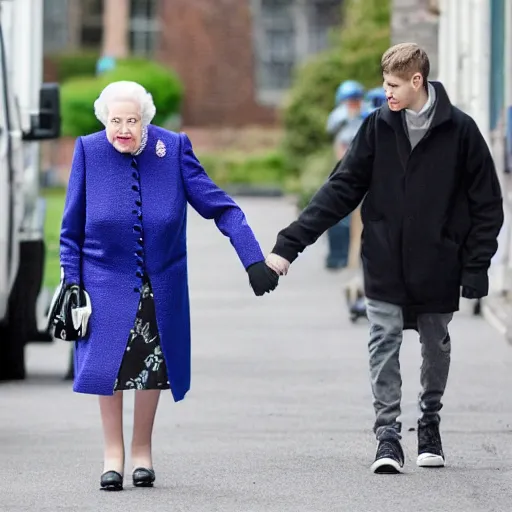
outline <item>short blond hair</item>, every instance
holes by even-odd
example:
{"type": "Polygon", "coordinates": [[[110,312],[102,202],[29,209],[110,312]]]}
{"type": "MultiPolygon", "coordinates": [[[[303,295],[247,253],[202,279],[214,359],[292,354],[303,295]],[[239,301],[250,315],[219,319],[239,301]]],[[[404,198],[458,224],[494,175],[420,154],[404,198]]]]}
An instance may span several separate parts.
{"type": "Polygon", "coordinates": [[[398,76],[400,78],[408,80],[416,73],[420,73],[426,85],[430,70],[430,63],[427,53],[415,43],[399,43],[388,49],[383,55],[381,61],[382,74],[389,74],[398,76]]]}

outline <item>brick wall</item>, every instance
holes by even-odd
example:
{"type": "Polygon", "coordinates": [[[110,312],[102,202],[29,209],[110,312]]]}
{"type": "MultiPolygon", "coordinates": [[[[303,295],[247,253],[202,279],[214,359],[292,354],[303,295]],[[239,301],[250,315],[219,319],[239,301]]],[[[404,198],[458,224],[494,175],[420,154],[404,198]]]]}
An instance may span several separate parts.
{"type": "Polygon", "coordinates": [[[213,126],[218,125],[237,126],[251,124],[274,124],[276,120],[276,110],[258,104],[255,98],[255,71],[252,38],[251,16],[249,0],[161,0],[159,7],[162,27],[157,56],[160,61],[173,67],[184,81],[186,92],[183,111],[184,123],[189,126],[213,126]]]}
{"type": "Polygon", "coordinates": [[[438,17],[436,10],[438,6],[437,2],[430,0],[393,0],[392,23],[392,44],[403,42],[415,42],[424,48],[429,55],[431,66],[431,70],[430,79],[436,79],[438,72],[438,17]]]}

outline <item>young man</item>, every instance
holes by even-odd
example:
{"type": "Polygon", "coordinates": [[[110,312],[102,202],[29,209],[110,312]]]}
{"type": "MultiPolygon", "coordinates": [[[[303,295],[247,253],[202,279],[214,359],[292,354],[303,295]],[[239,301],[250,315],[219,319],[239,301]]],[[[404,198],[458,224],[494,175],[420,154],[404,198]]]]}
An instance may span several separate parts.
{"type": "Polygon", "coordinates": [[[400,421],[401,384],[399,353],[404,327],[413,325],[419,333],[422,354],[420,406],[422,413],[418,423],[418,465],[424,467],[444,466],[445,460],[439,430],[441,403],[449,372],[451,343],[448,327],[454,312],[458,310],[460,291],[466,298],[480,298],[488,294],[488,268],[497,248],[497,237],[503,222],[502,196],[493,161],[486,143],[473,119],[452,105],[442,84],[428,81],[429,61],[425,52],[415,44],[405,43],[391,47],[383,56],[381,62],[387,103],[367,117],[347,153],[296,221],[279,233],[275,247],[266,262],[282,275],[286,274],[290,265],[305,248],[313,243],[329,228],[356,208],[363,199],[362,216],[364,227],[362,238],[362,258],[370,331],[369,349],[371,382],[376,418],[374,429],[378,442],[376,457],[371,469],[377,473],[400,473],[404,464],[400,421]]]}

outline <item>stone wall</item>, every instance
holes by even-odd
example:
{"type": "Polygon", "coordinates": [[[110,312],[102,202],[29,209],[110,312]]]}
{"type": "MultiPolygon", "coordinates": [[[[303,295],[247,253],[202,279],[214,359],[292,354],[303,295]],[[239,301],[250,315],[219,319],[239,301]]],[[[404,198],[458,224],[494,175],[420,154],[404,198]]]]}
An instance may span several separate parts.
{"type": "Polygon", "coordinates": [[[426,50],[430,58],[431,66],[431,79],[436,79],[438,72],[438,4],[436,0],[393,0],[392,23],[392,44],[396,44],[400,42],[414,42],[418,44],[426,50]]]}

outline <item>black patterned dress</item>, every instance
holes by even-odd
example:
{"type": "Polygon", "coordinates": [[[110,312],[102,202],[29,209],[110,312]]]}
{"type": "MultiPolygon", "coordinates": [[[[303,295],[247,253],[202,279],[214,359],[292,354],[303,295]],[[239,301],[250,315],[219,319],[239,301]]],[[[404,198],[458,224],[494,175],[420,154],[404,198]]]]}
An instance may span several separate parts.
{"type": "MultiPolygon", "coordinates": [[[[133,177],[138,182],[139,198],[136,204],[139,210],[135,210],[137,221],[136,225],[141,232],[140,243],[140,257],[139,264],[141,275],[140,299],[133,327],[130,331],[125,352],[114,388],[116,390],[127,390],[132,389],[137,390],[166,389],[170,388],[165,360],[162,352],[157,324],[154,300],[150,280],[144,269],[144,254],[142,226],[142,198],[140,194],[140,180],[137,162],[134,157],[132,161],[133,177]]],[[[146,144],[147,132],[143,136],[143,141],[139,152],[143,150],[146,144]]]]}
{"type": "Polygon", "coordinates": [[[144,276],[138,309],[133,327],[129,335],[126,349],[115,386],[115,390],[124,390],[133,389],[138,390],[161,389],[169,389],[167,370],[161,347],[156,320],[155,308],[152,289],[148,277],[144,276]]]}

